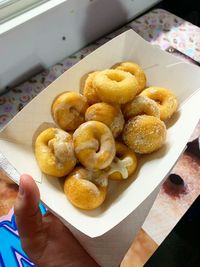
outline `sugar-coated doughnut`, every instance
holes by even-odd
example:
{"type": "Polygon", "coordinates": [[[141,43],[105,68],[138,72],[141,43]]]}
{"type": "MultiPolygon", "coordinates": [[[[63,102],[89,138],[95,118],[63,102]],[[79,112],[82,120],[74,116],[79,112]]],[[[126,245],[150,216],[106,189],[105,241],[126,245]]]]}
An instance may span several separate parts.
{"type": "Polygon", "coordinates": [[[122,70],[130,73],[135,76],[138,83],[138,89],[137,94],[141,92],[146,86],[146,76],[144,70],[137,64],[133,62],[122,62],[116,66],[116,69],[122,70]]]}
{"type": "Polygon", "coordinates": [[[73,137],[74,147],[76,155],[78,159],[82,165],[89,169],[103,169],[110,165],[115,155],[115,143],[114,138],[110,129],[104,123],[96,121],[88,121],[79,126],[79,128],[74,132],[73,137]]]}
{"type": "Polygon", "coordinates": [[[157,117],[160,118],[160,111],[156,102],[145,96],[141,95],[140,95],[138,96],[137,96],[131,101],[123,105],[122,109],[125,119],[129,119],[135,116],[140,115],[144,115],[144,114],[157,117]]]}
{"type": "Polygon", "coordinates": [[[35,153],[36,159],[40,168],[44,173],[52,176],[61,177],[67,175],[73,169],[76,164],[76,159],[73,146],[72,136],[66,132],[60,129],[56,128],[48,128],[39,134],[36,140],[35,145],[35,153]]]}
{"type": "Polygon", "coordinates": [[[101,100],[99,98],[93,85],[93,80],[97,73],[99,73],[99,71],[95,71],[95,72],[90,73],[86,79],[83,90],[83,94],[87,99],[89,105],[91,105],[95,103],[101,102],[101,100]]]}
{"type": "Polygon", "coordinates": [[[160,119],[162,120],[166,120],[170,118],[177,109],[178,104],[177,99],[174,93],[170,90],[166,88],[153,86],[153,87],[146,88],[145,90],[141,92],[141,95],[146,96],[155,101],[156,101],[157,104],[160,110],[160,119]]]}
{"type": "Polygon", "coordinates": [[[82,167],[76,167],[66,178],[65,182],[64,183],[64,191],[67,197],[72,204],[77,207],[81,209],[89,210],[94,209],[98,207],[103,203],[105,199],[107,194],[108,182],[107,176],[105,172],[100,170],[94,171],[88,170],[82,167]]]}
{"type": "Polygon", "coordinates": [[[153,116],[143,115],[138,115],[138,116],[131,118],[125,125],[122,137],[124,142],[129,148],[134,150],[137,153],[143,154],[150,153],[157,150],[164,144],[166,137],[166,127],[163,121],[162,121],[158,118],[153,116]]]}
{"type": "Polygon", "coordinates": [[[53,118],[57,124],[60,128],[67,131],[71,131],[75,130],[78,126],[84,122],[84,118],[85,112],[88,107],[88,105],[86,97],[76,92],[65,92],[58,96],[54,101],[52,105],[52,114],[53,118]]]}
{"type": "Polygon", "coordinates": [[[101,71],[94,77],[93,82],[93,86],[94,86],[98,96],[103,102],[122,104],[132,100],[135,96],[137,92],[138,88],[138,83],[136,79],[133,75],[128,72],[122,71],[123,70],[111,69],[106,69],[108,70],[101,71]]]}
{"type": "Polygon", "coordinates": [[[135,171],[137,167],[137,159],[136,155],[133,150],[129,149],[127,146],[122,143],[118,142],[116,142],[116,155],[114,159],[108,168],[108,178],[115,180],[122,180],[126,179],[132,175],[135,171]]]}
{"type": "Polygon", "coordinates": [[[114,137],[116,137],[122,132],[124,124],[124,118],[121,111],[120,107],[115,105],[116,106],[107,103],[101,102],[102,103],[98,103],[94,104],[87,109],[85,115],[85,120],[88,121],[94,120],[92,121],[98,121],[102,122],[108,126],[113,134],[114,137]]]}

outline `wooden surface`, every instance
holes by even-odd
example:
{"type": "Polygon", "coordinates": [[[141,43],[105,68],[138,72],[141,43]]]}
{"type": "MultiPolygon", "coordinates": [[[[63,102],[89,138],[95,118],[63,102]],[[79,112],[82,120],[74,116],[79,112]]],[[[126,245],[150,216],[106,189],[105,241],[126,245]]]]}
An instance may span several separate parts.
{"type": "Polygon", "coordinates": [[[122,262],[120,267],[142,267],[154,252],[158,247],[158,246],[148,234],[142,229],[141,229],[138,234],[132,245],[127,253],[124,258],[122,262]]]}
{"type": "Polygon", "coordinates": [[[0,173],[0,216],[7,215],[11,208],[13,207],[18,190],[18,186],[11,181],[2,173],[0,173]]]}

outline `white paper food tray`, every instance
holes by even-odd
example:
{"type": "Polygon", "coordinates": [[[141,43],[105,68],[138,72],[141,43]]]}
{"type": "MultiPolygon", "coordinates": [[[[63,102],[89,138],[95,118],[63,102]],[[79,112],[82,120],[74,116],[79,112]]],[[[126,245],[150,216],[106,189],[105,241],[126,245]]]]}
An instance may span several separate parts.
{"type": "MultiPolygon", "coordinates": [[[[69,226],[72,231],[102,266],[117,266],[119,260],[144,220],[154,201],[160,185],[175,163],[182,152],[200,116],[200,90],[200,69],[193,65],[186,63],[150,44],[144,40],[132,30],[128,30],[99,48],[63,74],[36,97],[20,112],[13,119],[0,133],[0,150],[3,154],[19,173],[28,173],[34,177],[40,190],[42,201],[59,217],[69,226]],[[167,138],[166,145],[158,151],[141,159],[136,176],[120,183],[113,182],[108,196],[104,204],[99,208],[93,211],[81,211],[70,204],[63,192],[62,186],[58,179],[49,177],[41,173],[35,159],[33,145],[36,131],[42,127],[47,127],[53,123],[50,110],[52,102],[58,94],[70,90],[79,91],[81,78],[88,72],[108,68],[120,61],[133,61],[137,63],[144,69],[147,76],[148,86],[160,86],[170,88],[177,96],[179,104],[179,110],[168,123],[167,138]],[[110,251],[107,247],[112,240],[112,236],[116,242],[122,242],[115,246],[116,250],[111,246],[110,251]],[[119,226],[117,240],[115,231],[119,226]],[[128,220],[129,227],[123,227],[128,220]],[[116,259],[113,258],[113,253],[117,253],[116,259]],[[134,230],[129,234],[129,228],[134,230]],[[107,252],[102,252],[105,248],[107,252]]],[[[17,182],[16,177],[10,177],[17,182]]]]}

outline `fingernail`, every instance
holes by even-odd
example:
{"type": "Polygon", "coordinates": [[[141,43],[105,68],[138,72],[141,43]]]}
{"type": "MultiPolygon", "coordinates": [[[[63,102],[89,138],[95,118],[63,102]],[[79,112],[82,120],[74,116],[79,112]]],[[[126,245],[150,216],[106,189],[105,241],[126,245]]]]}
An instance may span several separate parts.
{"type": "Polygon", "coordinates": [[[20,196],[24,196],[24,191],[21,181],[19,184],[19,192],[20,196]]]}

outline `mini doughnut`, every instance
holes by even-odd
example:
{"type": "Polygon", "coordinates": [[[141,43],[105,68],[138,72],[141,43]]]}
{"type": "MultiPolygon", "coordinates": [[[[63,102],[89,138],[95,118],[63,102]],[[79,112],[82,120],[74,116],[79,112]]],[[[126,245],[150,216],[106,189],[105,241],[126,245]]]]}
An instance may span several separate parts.
{"type": "Polygon", "coordinates": [[[146,76],[143,70],[138,64],[131,62],[123,62],[119,64],[118,64],[116,68],[117,69],[125,71],[130,73],[135,76],[138,83],[138,89],[137,94],[141,92],[146,86],[146,76]]]}
{"type": "Polygon", "coordinates": [[[132,175],[135,171],[137,167],[137,159],[135,153],[125,145],[119,142],[116,142],[116,155],[113,161],[109,167],[108,174],[108,178],[115,180],[122,180],[126,179],[132,175]]]}
{"type": "Polygon", "coordinates": [[[94,104],[87,109],[85,115],[85,120],[87,121],[91,121],[91,120],[95,121],[99,121],[104,123],[105,124],[110,128],[112,133],[114,137],[116,137],[122,132],[124,124],[124,118],[120,109],[118,106],[113,106],[113,105],[102,102],[100,103],[98,103],[94,104]]]}
{"type": "Polygon", "coordinates": [[[39,134],[36,140],[35,145],[35,153],[36,159],[40,168],[44,173],[52,176],[61,177],[66,175],[73,169],[76,164],[76,160],[74,151],[72,138],[70,134],[60,129],[56,128],[48,128],[39,134]]]}
{"type": "Polygon", "coordinates": [[[170,118],[177,109],[178,104],[177,99],[174,93],[170,90],[165,88],[159,87],[148,87],[150,88],[146,88],[141,94],[141,95],[146,96],[155,101],[156,101],[157,104],[160,110],[160,119],[162,120],[166,120],[170,118]]]}
{"type": "Polygon", "coordinates": [[[93,86],[94,86],[98,96],[103,102],[114,103],[119,104],[123,104],[127,102],[132,100],[135,96],[137,92],[138,88],[138,83],[136,79],[133,75],[128,72],[123,71],[121,70],[113,69],[109,69],[107,70],[101,71],[94,77],[93,82],[93,86]]]}
{"type": "Polygon", "coordinates": [[[88,210],[94,209],[98,207],[103,203],[105,199],[107,194],[108,182],[107,175],[102,171],[91,171],[86,169],[82,167],[76,167],[66,178],[65,182],[64,183],[64,192],[71,203],[75,206],[81,209],[88,210]]]}
{"type": "Polygon", "coordinates": [[[149,98],[142,95],[138,95],[140,96],[137,96],[131,101],[123,105],[122,109],[125,119],[129,119],[135,116],[140,115],[144,115],[144,114],[157,117],[160,118],[160,111],[155,101],[154,101],[149,98]]]}
{"type": "Polygon", "coordinates": [[[166,127],[164,123],[158,118],[153,116],[143,115],[138,115],[138,116],[131,118],[125,125],[122,137],[124,142],[129,148],[134,150],[136,153],[145,154],[150,153],[157,150],[164,144],[166,137],[166,127]]]}
{"type": "Polygon", "coordinates": [[[103,169],[110,165],[115,155],[115,143],[114,138],[110,129],[104,123],[96,121],[88,121],[79,126],[79,128],[75,131],[73,135],[74,147],[76,155],[81,164],[88,169],[103,169]]]}
{"type": "Polygon", "coordinates": [[[84,96],[76,92],[65,92],[58,96],[54,101],[52,105],[52,115],[54,120],[60,128],[67,131],[71,131],[75,130],[78,126],[84,122],[84,118],[85,112],[88,107],[87,100],[84,96]]]}
{"type": "Polygon", "coordinates": [[[96,72],[89,73],[87,78],[85,82],[83,90],[83,94],[87,99],[88,104],[91,105],[102,101],[99,98],[93,85],[93,80],[97,73],[99,73],[99,71],[94,71],[96,72]]]}

